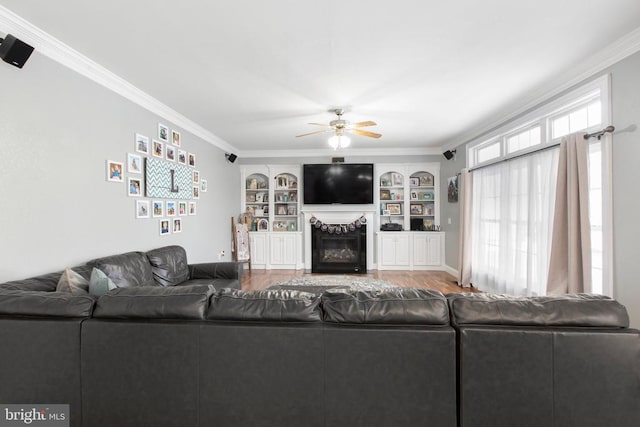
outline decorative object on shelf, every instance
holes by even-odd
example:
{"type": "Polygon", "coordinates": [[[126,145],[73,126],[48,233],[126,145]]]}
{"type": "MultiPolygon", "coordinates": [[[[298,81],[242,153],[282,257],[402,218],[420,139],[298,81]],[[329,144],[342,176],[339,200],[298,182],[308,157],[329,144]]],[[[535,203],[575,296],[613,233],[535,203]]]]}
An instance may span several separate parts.
{"type": "Polygon", "coordinates": [[[458,175],[448,178],[448,185],[447,189],[448,201],[449,203],[453,203],[458,202],[458,175]]]}
{"type": "Polygon", "coordinates": [[[418,200],[418,193],[415,191],[411,191],[410,198],[412,200],[418,200]]]}
{"type": "Polygon", "coordinates": [[[350,232],[355,231],[355,229],[360,228],[367,223],[367,218],[363,215],[349,224],[328,224],[324,223],[318,219],[313,215],[309,220],[310,224],[321,231],[326,232],[330,234],[338,234],[350,232]]]}
{"type": "Polygon", "coordinates": [[[279,189],[289,189],[289,180],[287,176],[281,175],[277,177],[276,178],[276,188],[279,189]]]}
{"type": "Polygon", "coordinates": [[[107,160],[106,168],[107,174],[107,180],[113,182],[124,182],[124,178],[123,173],[124,172],[123,163],[107,160]]]}
{"type": "Polygon", "coordinates": [[[392,185],[395,186],[402,186],[403,184],[403,179],[402,174],[398,173],[391,173],[391,177],[392,185]]]}
{"type": "Polygon", "coordinates": [[[380,186],[383,187],[388,187],[391,185],[391,181],[385,176],[380,178],[380,186]]]}
{"type": "Polygon", "coordinates": [[[249,189],[256,189],[258,188],[257,179],[253,178],[251,178],[247,180],[247,183],[246,188],[249,189]]]}
{"type": "Polygon", "coordinates": [[[268,227],[269,223],[267,219],[261,218],[263,219],[258,220],[257,226],[257,230],[260,231],[268,231],[268,227]]]}
{"type": "Polygon", "coordinates": [[[383,200],[391,200],[391,194],[389,190],[380,190],[380,199],[383,200]]]}

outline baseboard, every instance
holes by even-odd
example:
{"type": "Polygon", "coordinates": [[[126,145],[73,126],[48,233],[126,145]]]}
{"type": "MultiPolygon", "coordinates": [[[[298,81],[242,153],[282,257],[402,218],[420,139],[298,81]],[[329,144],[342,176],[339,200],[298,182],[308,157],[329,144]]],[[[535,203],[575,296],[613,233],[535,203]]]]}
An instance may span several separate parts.
{"type": "Polygon", "coordinates": [[[445,264],[444,266],[443,264],[443,270],[454,276],[457,279],[459,275],[459,271],[456,269],[445,264]]]}

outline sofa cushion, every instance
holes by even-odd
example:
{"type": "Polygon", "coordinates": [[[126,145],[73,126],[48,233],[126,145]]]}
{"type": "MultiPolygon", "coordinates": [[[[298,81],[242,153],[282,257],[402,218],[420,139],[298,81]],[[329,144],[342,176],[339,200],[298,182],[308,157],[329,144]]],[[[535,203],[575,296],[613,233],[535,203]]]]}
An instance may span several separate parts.
{"type": "Polygon", "coordinates": [[[111,290],[118,288],[109,277],[103,272],[97,268],[93,268],[89,282],[89,294],[96,296],[101,296],[105,294],[111,290]]]}
{"type": "Polygon", "coordinates": [[[89,264],[103,271],[114,283],[117,287],[122,288],[140,286],[152,286],[156,285],[151,268],[151,266],[145,254],[141,252],[129,252],[121,254],[106,257],[93,260],[89,264]]]}
{"type": "Polygon", "coordinates": [[[161,319],[204,319],[209,299],[215,291],[212,286],[168,287],[152,286],[154,287],[136,287],[115,289],[99,298],[94,314],[94,318],[138,318],[161,319]]]}
{"type": "Polygon", "coordinates": [[[587,294],[570,294],[557,296],[519,297],[503,295],[468,293],[446,295],[449,302],[453,325],[473,324],[482,325],[499,325],[585,327],[602,327],[623,328],[629,326],[629,318],[625,307],[616,301],[606,296],[587,294]]]}
{"type": "Polygon", "coordinates": [[[150,264],[155,281],[162,286],[171,286],[179,284],[185,281],[189,278],[189,267],[187,261],[186,251],[181,246],[173,245],[155,249],[146,253],[147,258],[150,264]]]}
{"type": "Polygon", "coordinates": [[[447,301],[442,293],[426,289],[402,288],[386,288],[372,291],[330,289],[322,294],[322,304],[324,315],[324,320],[328,322],[358,324],[399,324],[436,325],[440,326],[449,324],[447,301]]]}
{"type": "Polygon", "coordinates": [[[207,319],[226,320],[255,321],[286,322],[317,322],[321,320],[320,301],[319,295],[293,290],[264,290],[251,292],[225,288],[214,295],[207,315],[207,319]]]}
{"type": "Polygon", "coordinates": [[[89,281],[68,267],[63,272],[58,283],[56,288],[56,292],[63,292],[70,293],[76,295],[80,295],[87,294],[89,289],[89,281]]]}
{"type": "Polygon", "coordinates": [[[83,318],[90,317],[95,303],[95,298],[88,295],[74,295],[69,293],[57,292],[25,291],[19,290],[0,289],[0,315],[19,316],[48,317],[74,317],[83,318]]]}
{"type": "MultiPolygon", "coordinates": [[[[0,288],[8,289],[34,291],[54,292],[63,272],[61,271],[57,271],[55,272],[49,273],[25,279],[16,280],[0,284],[0,288]]],[[[86,279],[90,278],[91,268],[87,264],[73,267],[72,270],[86,279]]]]}

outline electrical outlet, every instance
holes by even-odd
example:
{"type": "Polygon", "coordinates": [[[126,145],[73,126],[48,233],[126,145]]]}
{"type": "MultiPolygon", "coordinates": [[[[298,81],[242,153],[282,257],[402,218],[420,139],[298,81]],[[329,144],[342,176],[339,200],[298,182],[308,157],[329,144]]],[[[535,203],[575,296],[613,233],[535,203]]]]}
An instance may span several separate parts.
{"type": "Polygon", "coordinates": [[[225,251],[223,250],[219,252],[218,255],[218,260],[221,260],[225,255],[225,251]]]}

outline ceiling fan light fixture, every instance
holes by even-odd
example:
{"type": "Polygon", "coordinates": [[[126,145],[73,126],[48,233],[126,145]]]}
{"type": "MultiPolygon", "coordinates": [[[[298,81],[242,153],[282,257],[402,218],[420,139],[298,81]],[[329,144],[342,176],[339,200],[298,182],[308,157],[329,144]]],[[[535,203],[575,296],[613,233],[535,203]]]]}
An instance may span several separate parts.
{"type": "Polygon", "coordinates": [[[330,137],[328,141],[329,145],[335,150],[339,148],[345,148],[349,146],[351,142],[350,138],[346,136],[342,135],[335,135],[331,137],[330,137]]]}

